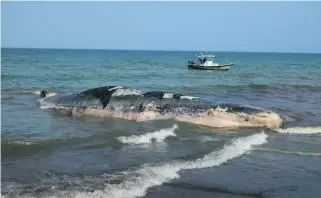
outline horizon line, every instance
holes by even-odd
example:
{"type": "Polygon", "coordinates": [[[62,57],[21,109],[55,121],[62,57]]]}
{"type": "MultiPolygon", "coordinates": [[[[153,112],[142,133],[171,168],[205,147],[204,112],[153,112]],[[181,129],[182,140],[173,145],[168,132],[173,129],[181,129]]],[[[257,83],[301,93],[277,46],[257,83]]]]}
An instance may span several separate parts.
{"type": "Polygon", "coordinates": [[[278,52],[268,51],[264,52],[260,51],[252,51],[232,50],[219,50],[215,51],[211,50],[188,50],[168,49],[118,49],[98,48],[67,48],[43,47],[5,47],[1,46],[1,49],[35,49],[54,50],[91,50],[110,51],[159,51],[178,52],[217,52],[236,53],[275,53],[294,54],[321,54],[321,52],[278,52]]]}

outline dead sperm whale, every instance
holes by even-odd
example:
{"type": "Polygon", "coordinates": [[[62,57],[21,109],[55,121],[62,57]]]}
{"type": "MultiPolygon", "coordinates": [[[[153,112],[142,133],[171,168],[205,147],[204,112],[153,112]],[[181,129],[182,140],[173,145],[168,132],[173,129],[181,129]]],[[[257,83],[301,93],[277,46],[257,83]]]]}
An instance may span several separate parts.
{"type": "Polygon", "coordinates": [[[282,120],[279,115],[273,112],[259,108],[250,106],[234,104],[216,104],[213,102],[205,99],[177,94],[166,93],[162,91],[144,92],[126,87],[118,86],[108,86],[91,89],[75,94],[70,94],[51,96],[47,96],[47,92],[43,89],[39,103],[41,108],[45,108],[57,110],[62,112],[66,112],[71,115],[83,115],[105,117],[113,117],[135,121],[139,122],[151,120],[170,119],[202,125],[214,127],[260,127],[279,128],[282,124],[282,120]]]}

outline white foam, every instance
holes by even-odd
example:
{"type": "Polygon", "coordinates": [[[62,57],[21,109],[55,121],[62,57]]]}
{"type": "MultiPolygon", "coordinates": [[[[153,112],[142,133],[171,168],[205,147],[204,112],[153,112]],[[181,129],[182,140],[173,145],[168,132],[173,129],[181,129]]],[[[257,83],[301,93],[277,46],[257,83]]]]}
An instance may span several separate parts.
{"type": "Polygon", "coordinates": [[[271,129],[279,133],[288,134],[314,134],[321,133],[321,126],[317,126],[313,127],[297,127],[282,129],[271,129]]]}
{"type": "Polygon", "coordinates": [[[251,136],[234,139],[231,144],[223,146],[225,147],[219,151],[215,151],[207,155],[206,155],[202,158],[190,163],[186,163],[188,164],[185,169],[195,169],[206,168],[210,167],[217,166],[227,161],[240,156],[245,153],[251,150],[253,146],[260,145],[266,142],[267,135],[266,134],[262,132],[262,133],[251,135],[251,136]]]}
{"type": "Polygon", "coordinates": [[[45,96],[47,97],[51,97],[57,95],[57,93],[51,92],[50,94],[50,92],[45,96]]]}
{"type": "MultiPolygon", "coordinates": [[[[186,99],[191,100],[195,98],[199,98],[197,97],[190,96],[186,96],[182,95],[184,96],[180,96],[180,99],[186,99]]],[[[169,93],[165,93],[163,97],[164,98],[168,99],[173,98],[173,96],[174,94],[169,93]]]]}
{"type": "Polygon", "coordinates": [[[70,108],[62,106],[57,105],[52,103],[48,103],[43,100],[43,98],[39,99],[38,98],[38,102],[40,103],[40,109],[55,109],[59,110],[57,109],[62,110],[70,110],[70,108]]]}
{"type": "Polygon", "coordinates": [[[163,97],[164,98],[172,98],[173,96],[173,94],[165,93],[163,97]]]}
{"type": "Polygon", "coordinates": [[[97,190],[93,192],[76,192],[74,196],[78,198],[87,197],[96,197],[125,198],[129,198],[140,197],[145,196],[148,189],[152,187],[158,186],[173,179],[179,178],[178,172],[181,170],[200,168],[206,168],[216,166],[218,166],[251,150],[254,145],[260,145],[266,142],[267,135],[263,133],[256,134],[246,137],[244,137],[233,140],[231,144],[223,146],[225,147],[219,151],[215,151],[197,160],[184,163],[178,162],[171,163],[158,166],[150,166],[146,165],[134,172],[132,176],[127,177],[122,183],[118,184],[107,184],[104,190],[97,190]]]}
{"type": "Polygon", "coordinates": [[[183,99],[187,99],[190,100],[198,98],[199,97],[187,96],[182,96],[179,98],[183,99]]]}
{"type": "Polygon", "coordinates": [[[123,143],[130,144],[134,145],[135,144],[152,143],[153,140],[159,142],[163,141],[166,137],[172,136],[176,136],[177,135],[173,132],[177,129],[178,129],[178,126],[175,124],[172,128],[162,129],[158,131],[154,132],[149,132],[142,135],[138,135],[126,136],[117,137],[117,139],[123,143]]]}
{"type": "Polygon", "coordinates": [[[35,143],[27,141],[19,140],[16,140],[8,142],[12,144],[27,145],[31,145],[35,143]]]}
{"type": "Polygon", "coordinates": [[[58,107],[56,105],[52,104],[44,104],[46,105],[42,105],[41,104],[40,109],[55,109],[58,107]]]}
{"type": "Polygon", "coordinates": [[[52,103],[49,103],[45,101],[45,98],[40,98],[36,101],[40,104],[40,109],[53,109],[58,108],[58,106],[52,103]]]}
{"type": "Polygon", "coordinates": [[[221,112],[225,112],[229,109],[228,108],[224,108],[226,109],[220,107],[219,105],[215,110],[216,111],[221,112]]]}
{"type": "Polygon", "coordinates": [[[114,96],[119,96],[134,95],[141,95],[142,93],[141,91],[134,89],[127,89],[123,88],[119,88],[111,95],[114,96]]]}

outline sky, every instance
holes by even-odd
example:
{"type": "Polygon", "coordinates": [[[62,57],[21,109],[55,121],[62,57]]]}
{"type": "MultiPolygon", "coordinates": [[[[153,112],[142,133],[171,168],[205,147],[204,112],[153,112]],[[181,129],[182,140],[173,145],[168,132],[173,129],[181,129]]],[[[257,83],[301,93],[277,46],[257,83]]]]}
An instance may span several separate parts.
{"type": "Polygon", "coordinates": [[[1,41],[2,47],[33,48],[111,49],[150,50],[234,51],[267,52],[292,52],[321,53],[321,2],[260,2],[255,2],[1,2],[1,41]]]}

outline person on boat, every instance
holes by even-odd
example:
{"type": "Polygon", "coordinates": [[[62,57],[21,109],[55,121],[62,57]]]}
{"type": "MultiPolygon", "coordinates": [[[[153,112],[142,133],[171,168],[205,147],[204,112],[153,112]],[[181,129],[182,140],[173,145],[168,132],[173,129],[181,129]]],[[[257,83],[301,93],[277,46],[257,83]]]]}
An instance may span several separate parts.
{"type": "Polygon", "coordinates": [[[207,59],[205,57],[203,60],[203,63],[205,63],[207,59]]]}

